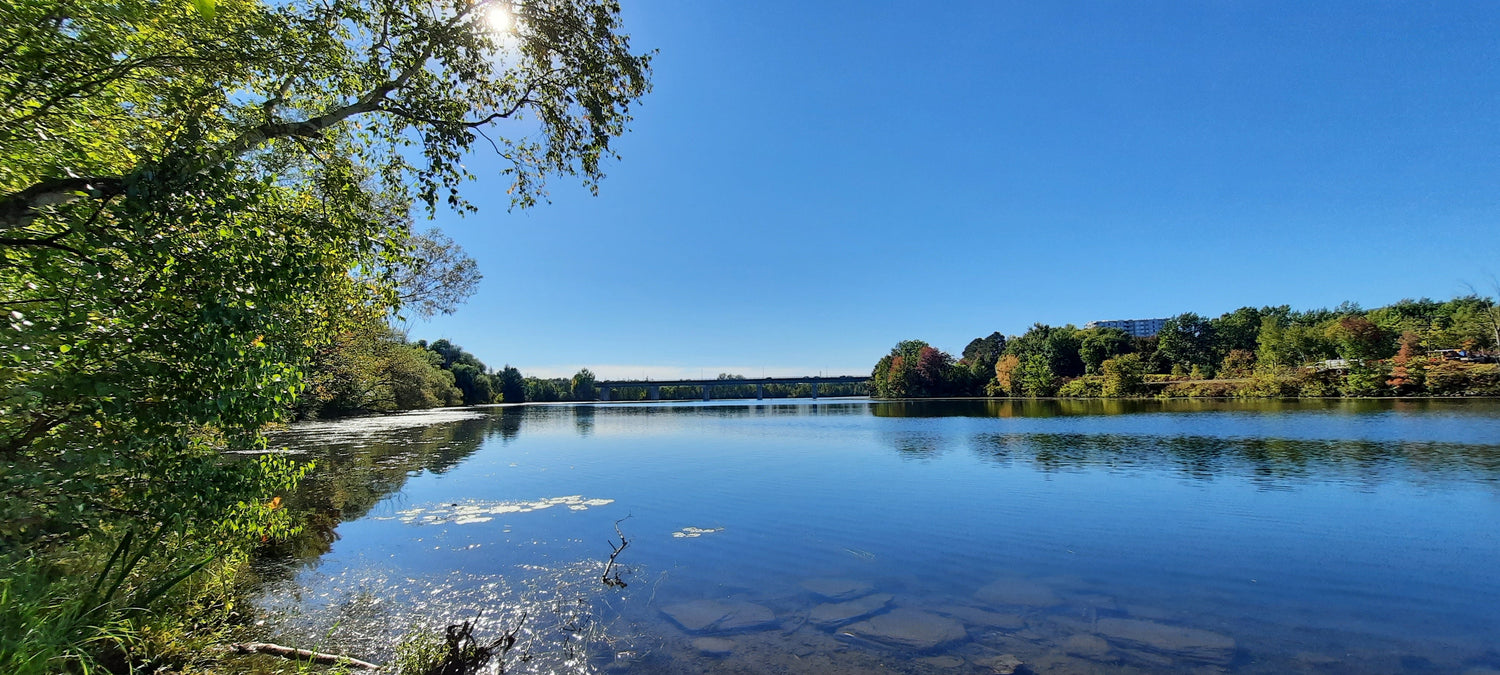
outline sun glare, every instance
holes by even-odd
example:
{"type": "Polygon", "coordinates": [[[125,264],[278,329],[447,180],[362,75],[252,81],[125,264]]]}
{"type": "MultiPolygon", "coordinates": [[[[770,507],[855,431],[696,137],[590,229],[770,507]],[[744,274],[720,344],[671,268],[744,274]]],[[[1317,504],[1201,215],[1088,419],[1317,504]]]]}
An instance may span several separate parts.
{"type": "Polygon", "coordinates": [[[486,17],[487,22],[491,30],[497,33],[509,33],[513,30],[514,22],[513,17],[508,5],[504,3],[499,3],[489,8],[486,17]]]}

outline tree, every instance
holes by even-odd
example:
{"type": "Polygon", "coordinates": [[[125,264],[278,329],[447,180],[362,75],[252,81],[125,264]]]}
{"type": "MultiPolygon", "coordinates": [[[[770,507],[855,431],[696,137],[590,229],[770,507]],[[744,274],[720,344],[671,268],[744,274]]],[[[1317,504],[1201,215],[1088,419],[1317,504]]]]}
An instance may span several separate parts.
{"type": "Polygon", "coordinates": [[[500,400],[505,403],[522,403],[527,401],[527,391],[524,379],[519,370],[507,364],[503,368],[499,374],[500,392],[500,400]]]}
{"type": "Polygon", "coordinates": [[[927,345],[919,353],[916,366],[917,387],[920,395],[929,397],[951,395],[953,391],[954,362],[951,356],[946,353],[927,345]]]}
{"type": "Polygon", "coordinates": [[[1040,354],[1033,354],[1021,363],[1019,371],[1020,387],[1026,396],[1035,397],[1051,396],[1056,393],[1060,382],[1047,358],[1040,354]]]}
{"type": "Polygon", "coordinates": [[[1052,372],[1061,377],[1075,377],[1085,373],[1084,363],[1079,354],[1081,342],[1078,330],[1072,326],[1054,327],[1039,323],[1034,325],[1023,335],[1007,342],[1006,352],[1014,354],[1024,363],[1030,356],[1039,355],[1046,359],[1052,372]]]}
{"type": "Polygon", "coordinates": [[[380,391],[384,394],[380,401],[382,410],[409,410],[458,405],[463,402],[463,394],[455,385],[454,373],[441,369],[439,357],[416,345],[391,343],[386,351],[381,369],[380,391]]]}
{"type": "Polygon", "coordinates": [[[1213,358],[1215,363],[1220,362],[1236,349],[1254,353],[1258,346],[1258,334],[1262,324],[1264,313],[1275,312],[1275,308],[1265,308],[1265,311],[1250,307],[1242,307],[1232,312],[1227,313],[1209,322],[1211,327],[1213,358]]]}
{"type": "Polygon", "coordinates": [[[1019,372],[1021,363],[1019,358],[1013,354],[1005,354],[996,362],[994,383],[997,390],[991,394],[995,393],[1012,396],[1021,395],[1019,372]]]}
{"type": "Polygon", "coordinates": [[[475,262],[450,238],[434,227],[424,234],[408,236],[405,248],[406,255],[399,257],[392,263],[389,273],[397,290],[397,299],[401,307],[411,307],[420,317],[429,318],[437,314],[452,314],[458,306],[474,293],[482,277],[475,262]]]}
{"type": "Polygon", "coordinates": [[[1142,391],[1144,380],[1144,363],[1138,354],[1131,353],[1122,355],[1107,360],[1100,366],[1103,374],[1102,396],[1115,397],[1135,395],[1142,391]]]}
{"type": "Polygon", "coordinates": [[[572,400],[579,401],[588,401],[597,399],[596,379],[594,374],[589,369],[583,368],[570,379],[570,388],[572,400]]]}
{"type": "Polygon", "coordinates": [[[901,398],[924,395],[917,369],[924,350],[931,348],[928,344],[919,340],[906,340],[900,342],[884,357],[878,362],[872,373],[872,386],[875,390],[875,396],[883,398],[901,398]]]}
{"type": "Polygon", "coordinates": [[[1420,339],[1416,333],[1408,331],[1401,335],[1399,351],[1392,360],[1392,367],[1386,384],[1397,395],[1414,393],[1421,390],[1423,384],[1424,366],[1423,360],[1420,356],[1420,339]]]}
{"type": "Polygon", "coordinates": [[[1345,316],[1330,324],[1326,330],[1327,338],[1336,344],[1339,354],[1343,358],[1353,360],[1370,360],[1388,358],[1395,350],[1391,337],[1384,329],[1362,316],[1345,316]]]}
{"type": "MultiPolygon", "coordinates": [[[[517,12],[513,34],[491,31],[485,15],[499,6],[486,0],[365,0],[57,2],[26,0],[0,5],[0,307],[11,320],[0,346],[9,359],[0,373],[0,453],[9,469],[0,476],[0,522],[28,524],[4,533],[6,547],[63,541],[120,531],[101,522],[165,522],[181,533],[175,553],[257,540],[277,513],[265,505],[298,474],[286,462],[224,463],[222,450],[260,450],[264,425],[281,419],[308,387],[306,366],[370,315],[383,316],[400,301],[395,271],[416,261],[408,218],[414,205],[472,210],[458,190],[471,176],[460,159],[480,142],[503,158],[513,206],[525,208],[543,198],[548,177],[577,176],[592,190],[633,105],[648,89],[649,56],[632,53],[611,0],[537,0],[507,5],[517,12]]],[[[397,383],[393,398],[423,405],[438,388],[424,350],[407,344],[386,360],[419,383],[397,383]]]]}
{"type": "Polygon", "coordinates": [[[1214,335],[1211,323],[1195,313],[1188,312],[1168,319],[1159,333],[1158,350],[1168,363],[1188,369],[1195,366],[1206,373],[1211,373],[1214,366],[1214,335]]]}
{"type": "Polygon", "coordinates": [[[1285,339],[1281,320],[1273,316],[1263,317],[1261,327],[1258,333],[1256,358],[1257,368],[1272,373],[1279,368],[1295,365],[1295,357],[1291,354],[1285,339]]]}
{"type": "Polygon", "coordinates": [[[477,366],[466,363],[453,363],[448,370],[453,374],[456,386],[462,393],[462,402],[466,405],[476,405],[494,403],[495,395],[492,379],[482,366],[477,366]]]}
{"type": "Polygon", "coordinates": [[[1131,352],[1134,346],[1133,338],[1126,332],[1117,328],[1097,328],[1081,331],[1079,354],[1085,366],[1085,372],[1089,374],[1098,373],[1103,362],[1108,359],[1131,352]]]}
{"type": "Polygon", "coordinates": [[[978,372],[988,373],[993,370],[994,365],[1004,351],[1006,344],[1006,339],[1004,335],[997,331],[984,338],[974,338],[964,349],[961,355],[961,360],[978,372]]]}
{"type": "Polygon", "coordinates": [[[1243,349],[1232,349],[1224,358],[1218,370],[1218,377],[1237,378],[1250,377],[1254,372],[1256,364],[1256,353],[1243,349]]]}

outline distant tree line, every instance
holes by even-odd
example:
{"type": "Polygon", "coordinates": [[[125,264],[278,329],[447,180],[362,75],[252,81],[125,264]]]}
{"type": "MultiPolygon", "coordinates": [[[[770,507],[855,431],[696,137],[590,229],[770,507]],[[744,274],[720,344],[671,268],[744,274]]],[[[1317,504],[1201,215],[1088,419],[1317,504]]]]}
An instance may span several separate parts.
{"type": "Polygon", "coordinates": [[[345,332],[315,356],[304,395],[297,399],[295,412],[300,419],[325,418],[450,406],[537,401],[595,400],[594,374],[584,368],[571,378],[546,379],[523,376],[517,368],[507,365],[498,370],[491,369],[478,358],[448,340],[410,342],[378,316],[354,330],[345,332]]]}
{"type": "Polygon", "coordinates": [[[1007,337],[997,332],[969,342],[958,359],[917,339],[900,342],[874,366],[870,387],[872,395],[882,398],[973,396],[1049,397],[1184,396],[1295,396],[1500,395],[1500,365],[1493,364],[1500,339],[1500,305],[1491,299],[1472,294],[1446,301],[1406,300],[1370,311],[1348,302],[1331,309],[1295,311],[1288,306],[1244,307],[1212,319],[1189,312],[1170,318],[1155,337],[1133,337],[1119,329],[1034,324],[1024,335],[1007,337]]]}

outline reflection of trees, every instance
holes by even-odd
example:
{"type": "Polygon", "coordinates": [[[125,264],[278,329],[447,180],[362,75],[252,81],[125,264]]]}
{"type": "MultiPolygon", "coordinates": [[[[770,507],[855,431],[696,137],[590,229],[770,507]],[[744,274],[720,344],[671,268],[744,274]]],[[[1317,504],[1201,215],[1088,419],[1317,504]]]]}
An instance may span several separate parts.
{"type": "Polygon", "coordinates": [[[1162,402],[1155,400],[1105,399],[989,399],[943,400],[931,399],[927,400],[882,401],[871,403],[871,413],[878,417],[1037,417],[1041,418],[1077,415],[1112,415],[1159,410],[1162,402]]]}
{"type": "Polygon", "coordinates": [[[518,435],[525,410],[518,408],[491,408],[480,417],[442,423],[387,429],[365,434],[358,430],[359,420],[349,421],[351,428],[347,435],[321,428],[315,433],[305,433],[295,427],[272,440],[301,453],[300,459],[315,462],[315,468],[286,503],[300,517],[304,531],[293,540],[270,546],[263,553],[263,559],[307,561],[326,553],[337,538],[335,530],[340,523],[365,516],[378,502],[401,489],[408,479],[424,471],[443,474],[477,451],[487,439],[497,435],[506,443],[518,435]]]}
{"type": "Polygon", "coordinates": [[[1266,487],[1278,487],[1290,481],[1345,478],[1374,484],[1395,477],[1459,477],[1500,484],[1500,446],[1432,442],[1266,438],[1228,438],[1204,436],[1165,436],[1118,434],[1019,433],[1015,434],[978,434],[971,439],[971,447],[984,458],[1004,463],[1029,462],[1046,472],[1101,468],[1109,470],[1152,470],[1173,466],[1184,476],[1205,481],[1223,475],[1248,477],[1266,487]]]}
{"type": "Polygon", "coordinates": [[[937,433],[909,430],[895,430],[882,433],[886,442],[905,458],[912,459],[925,459],[937,456],[942,450],[943,437],[937,433]]]}
{"type": "Polygon", "coordinates": [[[591,405],[573,406],[574,423],[576,431],[580,437],[586,437],[592,434],[594,425],[595,407],[591,405]]]}
{"type": "Polygon", "coordinates": [[[492,408],[490,417],[493,424],[489,425],[485,431],[481,433],[480,437],[499,436],[503,444],[507,444],[519,435],[522,419],[527,413],[527,408],[514,406],[492,408]]]}

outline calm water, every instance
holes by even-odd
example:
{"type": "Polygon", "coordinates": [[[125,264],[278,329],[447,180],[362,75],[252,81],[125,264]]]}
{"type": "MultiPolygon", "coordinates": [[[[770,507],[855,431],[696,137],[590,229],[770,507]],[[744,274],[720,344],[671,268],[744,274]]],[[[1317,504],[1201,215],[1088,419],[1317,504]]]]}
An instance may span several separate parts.
{"type": "Polygon", "coordinates": [[[1023,672],[1488,673],[1500,671],[1500,408],[1496,401],[1217,402],[820,402],[489,407],[297,426],[272,441],[320,464],[294,505],[314,513],[306,535],[264,568],[267,637],[381,660],[402,631],[479,615],[490,634],[522,624],[522,649],[507,664],[511,672],[992,672],[1017,659],[1023,672]],[[600,583],[617,524],[629,544],[619,556],[625,588],[600,583]]]}

